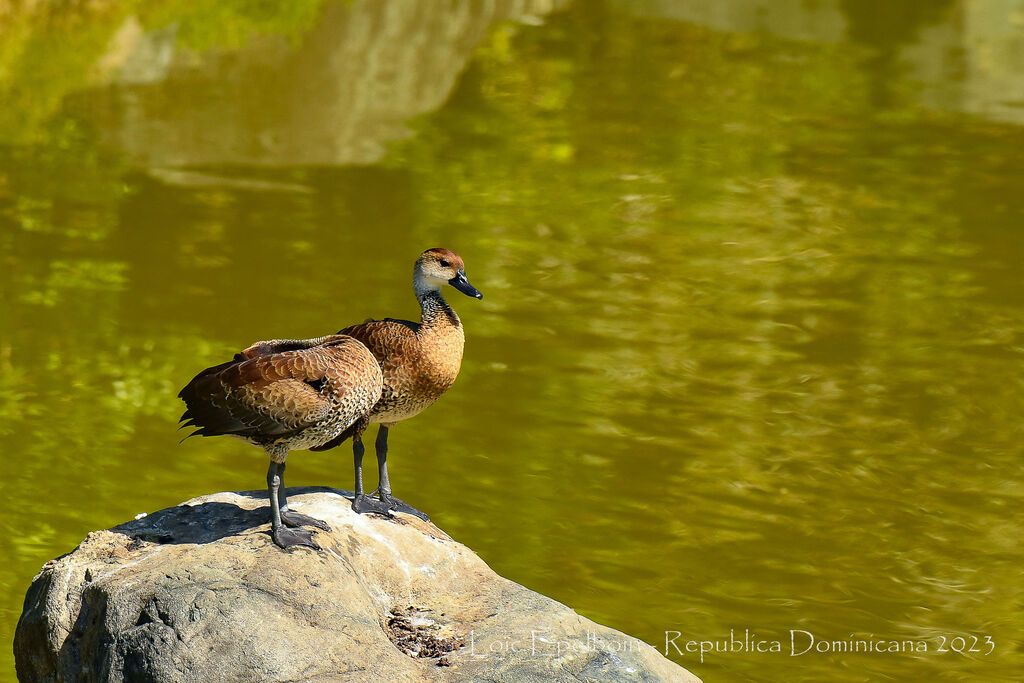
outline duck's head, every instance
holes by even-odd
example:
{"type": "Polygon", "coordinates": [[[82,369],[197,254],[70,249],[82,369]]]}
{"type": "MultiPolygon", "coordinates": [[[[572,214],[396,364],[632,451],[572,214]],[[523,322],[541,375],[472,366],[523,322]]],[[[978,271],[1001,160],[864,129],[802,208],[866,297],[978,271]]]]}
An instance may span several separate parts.
{"type": "Polygon", "coordinates": [[[483,295],[470,284],[466,277],[464,264],[462,258],[453,251],[443,248],[434,248],[423,252],[416,262],[414,273],[414,284],[418,295],[431,291],[439,291],[446,282],[465,294],[481,300],[483,295]]]}

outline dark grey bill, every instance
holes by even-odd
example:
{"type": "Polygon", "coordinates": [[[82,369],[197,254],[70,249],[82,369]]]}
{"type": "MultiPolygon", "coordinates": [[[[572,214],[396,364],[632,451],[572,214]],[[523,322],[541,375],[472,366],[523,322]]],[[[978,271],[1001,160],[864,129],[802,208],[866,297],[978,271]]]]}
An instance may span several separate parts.
{"type": "Polygon", "coordinates": [[[467,295],[478,299],[482,299],[482,293],[472,286],[467,279],[464,271],[460,270],[455,277],[451,278],[448,282],[459,291],[467,295]]]}

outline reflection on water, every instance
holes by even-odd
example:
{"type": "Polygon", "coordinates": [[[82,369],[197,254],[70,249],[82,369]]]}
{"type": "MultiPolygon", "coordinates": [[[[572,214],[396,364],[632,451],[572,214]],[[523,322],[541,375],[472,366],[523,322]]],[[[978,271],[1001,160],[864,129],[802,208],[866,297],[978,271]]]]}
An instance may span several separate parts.
{"type": "MultiPolygon", "coordinates": [[[[993,655],[817,653],[800,657],[746,653],[674,658],[709,680],[1013,677],[1020,668],[1021,443],[1024,219],[1020,64],[1022,2],[860,3],[849,2],[571,3],[525,1],[503,3],[301,2],[255,14],[229,3],[96,4],[73,10],[37,5],[0,16],[0,124],[0,444],[10,463],[3,488],[18,504],[3,520],[2,631],[9,640],[32,572],[93,529],[209,491],[262,486],[262,454],[239,442],[195,439],[178,446],[176,391],[195,371],[258,338],[319,335],[368,316],[413,316],[410,259],[436,243],[458,249],[486,300],[452,299],[467,327],[467,356],[459,382],[437,407],[392,431],[394,488],[505,575],[566,602],[585,614],[663,647],[666,629],[709,640],[748,629],[770,640],[800,628],[829,639],[992,635],[993,655]]],[[[348,452],[293,456],[290,481],[349,486],[348,452]]]]}
{"type": "Polygon", "coordinates": [[[402,0],[387,3],[363,0],[326,3],[321,20],[295,44],[282,36],[263,37],[240,49],[202,55],[175,51],[176,32],[169,29],[144,33],[136,17],[129,17],[115,35],[111,50],[102,58],[112,78],[109,87],[82,95],[91,119],[103,131],[102,140],[123,150],[133,162],[147,166],[179,166],[212,164],[309,165],[375,164],[385,156],[386,144],[410,137],[409,118],[441,107],[488,27],[497,20],[542,15],[562,3],[551,0],[505,0],[478,7],[437,1],[402,0]]]}

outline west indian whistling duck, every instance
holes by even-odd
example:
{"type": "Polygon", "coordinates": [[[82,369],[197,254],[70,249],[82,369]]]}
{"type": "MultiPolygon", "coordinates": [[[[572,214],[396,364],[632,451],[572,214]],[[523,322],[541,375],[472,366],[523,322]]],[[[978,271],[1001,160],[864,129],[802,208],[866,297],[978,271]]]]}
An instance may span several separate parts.
{"type": "Polygon", "coordinates": [[[458,316],[441,294],[442,287],[447,283],[464,294],[479,299],[483,296],[466,278],[463,260],[454,252],[441,247],[424,251],[415,262],[413,284],[421,309],[421,323],[395,319],[371,320],[343,329],[338,333],[356,338],[366,345],[380,364],[383,374],[383,387],[380,398],[366,416],[356,421],[338,437],[325,444],[314,446],[311,450],[325,450],[339,445],[347,438],[352,437],[356,481],[353,508],[357,513],[372,512],[387,515],[393,511],[406,512],[428,521],[427,515],[392,496],[387,469],[387,441],[389,429],[399,422],[414,416],[435,402],[454,382],[460,369],[464,345],[464,331],[458,316]],[[364,494],[362,481],[363,433],[370,423],[380,424],[375,443],[379,476],[377,497],[364,494]]]}
{"type": "Polygon", "coordinates": [[[311,448],[331,441],[375,407],[381,397],[382,379],[380,365],[364,344],[348,335],[333,335],[309,340],[280,340],[260,341],[234,356],[234,360],[203,370],[178,394],[188,407],[181,419],[188,426],[199,427],[192,435],[212,436],[225,434],[232,435],[264,448],[271,460],[267,475],[273,540],[279,547],[306,546],[318,549],[311,531],[295,527],[310,526],[330,531],[324,522],[288,509],[284,482],[285,462],[290,450],[311,448]]]}

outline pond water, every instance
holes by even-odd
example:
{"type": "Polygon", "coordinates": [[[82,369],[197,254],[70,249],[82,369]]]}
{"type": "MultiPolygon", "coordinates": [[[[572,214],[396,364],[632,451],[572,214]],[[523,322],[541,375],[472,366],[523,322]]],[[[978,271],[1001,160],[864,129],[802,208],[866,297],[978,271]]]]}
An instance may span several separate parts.
{"type": "MultiPolygon", "coordinates": [[[[723,0],[717,2],[510,0],[487,2],[105,2],[76,6],[27,3],[0,15],[0,445],[4,457],[0,634],[10,644],[28,583],[44,561],[72,549],[87,532],[209,492],[263,487],[266,456],[232,439],[179,439],[177,390],[198,371],[258,339],[317,336],[369,317],[416,317],[411,262],[426,247],[458,250],[483,301],[450,293],[468,334],[462,375],[442,401],[390,434],[393,489],[504,575],[651,644],[708,681],[1013,680],[1024,672],[1022,460],[1024,361],[1024,1],[898,2],[723,0]],[[844,641],[899,642],[900,652],[844,652],[844,641]],[[686,651],[687,641],[730,641],[746,644],[704,655],[686,651]]],[[[350,450],[291,456],[288,483],[351,486],[350,450]]],[[[14,679],[9,645],[0,656],[0,678],[14,679]]]]}

